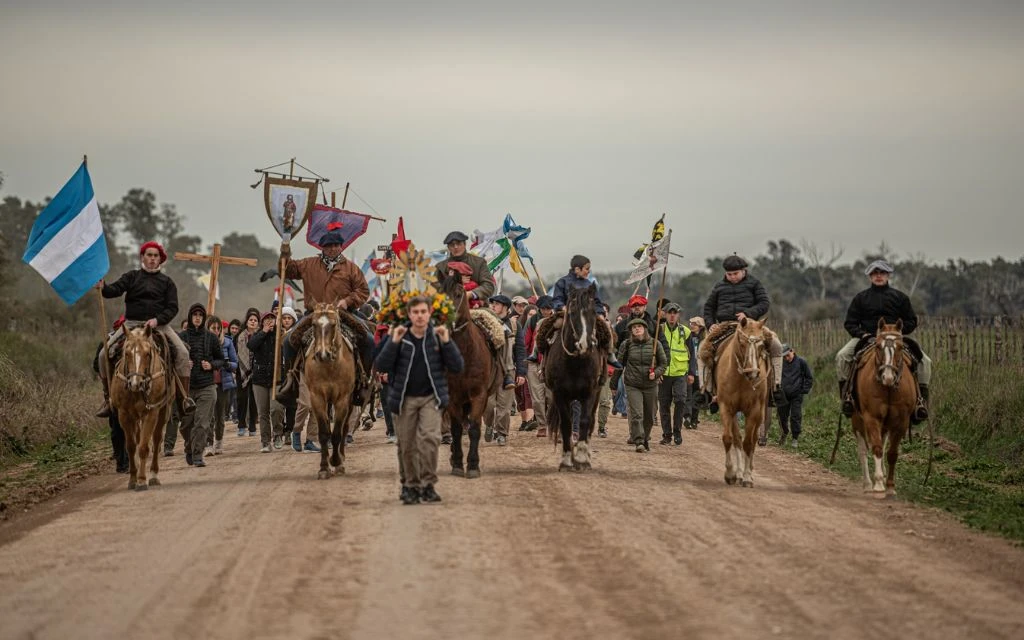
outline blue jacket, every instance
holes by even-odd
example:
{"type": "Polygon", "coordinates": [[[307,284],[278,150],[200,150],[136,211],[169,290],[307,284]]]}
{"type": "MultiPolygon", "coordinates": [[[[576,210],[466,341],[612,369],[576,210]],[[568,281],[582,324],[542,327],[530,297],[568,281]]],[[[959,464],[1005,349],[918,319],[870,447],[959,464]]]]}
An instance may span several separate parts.
{"type": "Polygon", "coordinates": [[[225,357],[224,360],[224,365],[221,371],[221,389],[227,391],[237,387],[234,374],[238,368],[238,357],[232,338],[226,337],[222,339],[222,346],[225,357]]]}
{"type": "MultiPolygon", "coordinates": [[[[411,369],[414,345],[410,339],[403,339],[400,345],[396,343],[389,336],[382,341],[373,367],[379,372],[388,374],[389,386],[387,401],[389,409],[394,413],[400,413],[404,403],[408,374],[411,369]]],[[[460,373],[464,366],[464,360],[453,340],[443,344],[436,338],[432,327],[428,327],[423,344],[428,366],[428,371],[438,409],[446,408],[449,400],[446,373],[460,373]]]]}
{"type": "Polygon", "coordinates": [[[554,308],[557,310],[563,309],[568,299],[569,290],[574,289],[580,289],[589,287],[592,283],[595,287],[595,309],[597,314],[601,316],[606,315],[603,303],[600,297],[600,292],[597,283],[584,278],[578,278],[574,272],[570,272],[566,275],[561,277],[554,286],[552,295],[554,302],[554,308]]]}
{"type": "Polygon", "coordinates": [[[805,359],[795,355],[792,361],[783,360],[782,382],[781,382],[782,388],[787,397],[794,397],[810,393],[813,385],[813,375],[809,366],[805,359]]]}

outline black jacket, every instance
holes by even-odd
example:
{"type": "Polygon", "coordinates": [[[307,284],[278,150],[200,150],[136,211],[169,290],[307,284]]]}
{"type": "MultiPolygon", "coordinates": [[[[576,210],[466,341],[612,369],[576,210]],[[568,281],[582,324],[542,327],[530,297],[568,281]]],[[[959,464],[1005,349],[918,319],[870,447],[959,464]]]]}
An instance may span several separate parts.
{"type": "Polygon", "coordinates": [[[250,337],[247,344],[251,357],[251,384],[270,388],[273,384],[274,348],[276,339],[274,331],[264,332],[261,328],[250,337]]]}
{"type": "Polygon", "coordinates": [[[627,324],[636,317],[640,317],[645,320],[649,336],[654,336],[656,325],[653,318],[649,312],[645,310],[642,316],[633,316],[631,313],[617,323],[614,328],[616,335],[616,344],[620,344],[632,337],[627,324]]]}
{"type": "Polygon", "coordinates": [[[176,286],[172,279],[162,272],[149,273],[139,268],[125,273],[114,283],[105,285],[101,291],[104,298],[115,298],[125,295],[125,316],[126,320],[143,322],[155,317],[160,326],[171,322],[178,311],[178,300],[176,286]]]}
{"type": "Polygon", "coordinates": [[[792,361],[783,360],[782,384],[782,388],[786,396],[793,397],[810,393],[813,385],[813,375],[810,368],[805,359],[795,355],[792,361]]]}
{"type": "MultiPolygon", "coordinates": [[[[387,401],[389,409],[394,413],[400,413],[404,402],[408,374],[412,365],[413,347],[412,340],[404,339],[399,345],[388,336],[382,340],[373,367],[379,372],[388,374],[389,385],[387,401]]],[[[423,345],[426,355],[429,375],[438,409],[446,408],[449,400],[446,373],[458,373],[462,371],[465,362],[453,340],[443,345],[436,337],[432,327],[428,327],[423,345]]]]}
{"type": "Polygon", "coordinates": [[[204,305],[197,303],[190,307],[188,316],[190,324],[186,330],[182,331],[179,335],[189,350],[189,357],[193,363],[190,376],[190,389],[205,388],[214,385],[214,370],[225,367],[225,361],[219,338],[205,328],[206,320],[206,314],[204,305]],[[191,315],[196,309],[203,312],[203,321],[198,329],[191,324],[191,315]],[[204,360],[210,362],[212,368],[208,371],[203,369],[200,363],[204,360]]]}
{"type": "Polygon", "coordinates": [[[879,319],[884,318],[887,323],[894,324],[898,318],[903,320],[903,334],[908,335],[915,330],[918,320],[908,296],[888,285],[879,287],[873,286],[857,294],[853,299],[848,309],[844,327],[853,338],[860,338],[865,334],[876,335],[879,319]]]}
{"type": "Polygon", "coordinates": [[[717,323],[736,320],[736,313],[742,312],[751,319],[760,320],[766,316],[770,307],[770,299],[764,287],[759,280],[748,273],[744,279],[734,285],[724,278],[714,286],[704,305],[703,317],[708,328],[717,323]]]}
{"type": "Polygon", "coordinates": [[[502,322],[510,331],[514,331],[515,335],[513,341],[513,360],[516,377],[525,377],[527,374],[527,369],[525,339],[525,330],[518,318],[513,321],[511,316],[507,316],[502,322]]]}

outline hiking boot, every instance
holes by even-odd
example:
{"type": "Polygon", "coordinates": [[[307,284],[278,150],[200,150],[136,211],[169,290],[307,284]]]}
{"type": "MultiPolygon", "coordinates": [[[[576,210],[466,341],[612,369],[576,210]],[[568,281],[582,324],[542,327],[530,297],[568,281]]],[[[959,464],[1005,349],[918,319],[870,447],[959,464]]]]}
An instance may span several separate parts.
{"type": "Polygon", "coordinates": [[[608,436],[607,430],[606,427],[600,427],[598,431],[598,437],[603,438],[607,438],[608,436]]]}
{"type": "Polygon", "coordinates": [[[185,460],[187,465],[192,466],[194,462],[192,453],[188,450],[185,454],[185,460]]]}
{"type": "Polygon", "coordinates": [[[282,449],[283,445],[283,440],[282,436],[273,436],[273,447],[276,451],[282,449]]]}
{"type": "Polygon", "coordinates": [[[495,439],[495,443],[499,446],[506,446],[507,444],[507,436],[501,435],[497,435],[495,439]]]}
{"type": "Polygon", "coordinates": [[[317,453],[321,452],[320,447],[311,440],[306,440],[302,449],[306,452],[317,453]]]}
{"type": "Polygon", "coordinates": [[[518,429],[518,431],[522,432],[527,431],[528,422],[526,421],[522,421],[518,429]]]}
{"type": "Polygon", "coordinates": [[[514,378],[509,374],[505,374],[503,381],[503,388],[506,390],[515,389],[515,383],[514,378]]]}
{"type": "Polygon", "coordinates": [[[295,452],[302,452],[303,448],[302,444],[301,433],[293,432],[291,437],[292,443],[292,447],[295,452]]]}
{"type": "Polygon", "coordinates": [[[409,487],[403,487],[403,490],[401,498],[403,505],[414,505],[420,503],[420,493],[417,488],[409,487]]]}
{"type": "Polygon", "coordinates": [[[778,446],[781,447],[785,445],[787,438],[788,434],[784,433],[780,436],[778,443],[778,446]]]}
{"type": "Polygon", "coordinates": [[[203,467],[207,466],[202,456],[199,456],[194,459],[193,463],[192,463],[194,467],[203,467]]]}
{"type": "Polygon", "coordinates": [[[675,432],[673,436],[673,442],[674,446],[680,446],[682,442],[681,432],[675,432]]]}
{"type": "Polygon", "coordinates": [[[216,440],[213,449],[213,455],[219,455],[223,453],[222,440],[216,440]]]}
{"type": "MultiPolygon", "coordinates": [[[[451,445],[453,442],[453,437],[449,434],[444,434],[441,440],[441,444],[447,445],[451,445]]],[[[394,438],[393,442],[397,442],[397,438],[393,435],[389,438],[394,438]]]]}
{"type": "Polygon", "coordinates": [[[789,404],[789,402],[784,393],[781,386],[775,388],[772,392],[772,398],[776,407],[783,407],[789,404]]]}
{"type": "Polygon", "coordinates": [[[442,501],[442,498],[436,492],[433,485],[427,485],[420,491],[420,501],[426,503],[437,503],[442,501]]]}
{"type": "Polygon", "coordinates": [[[919,394],[917,400],[917,404],[911,418],[911,423],[915,425],[925,421],[928,419],[927,401],[929,396],[929,389],[927,385],[919,385],[919,394]]]}
{"type": "Polygon", "coordinates": [[[852,417],[855,410],[854,404],[851,396],[846,393],[846,381],[841,381],[839,381],[839,387],[840,397],[842,401],[841,410],[843,415],[848,418],[852,417]]]}
{"type": "Polygon", "coordinates": [[[102,405],[95,415],[96,417],[101,418],[109,418],[112,414],[112,410],[108,399],[105,397],[102,405]]]}

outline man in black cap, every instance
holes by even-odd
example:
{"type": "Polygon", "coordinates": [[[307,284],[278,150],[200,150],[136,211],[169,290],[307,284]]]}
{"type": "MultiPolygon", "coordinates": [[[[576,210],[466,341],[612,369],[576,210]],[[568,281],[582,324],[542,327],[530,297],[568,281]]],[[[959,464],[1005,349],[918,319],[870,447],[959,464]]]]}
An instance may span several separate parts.
{"type": "MultiPolygon", "coordinates": [[[[890,286],[889,281],[894,268],[883,260],[876,260],[867,266],[864,273],[870,278],[871,286],[854,297],[847,311],[844,327],[852,337],[837,354],[836,359],[843,413],[848,417],[852,416],[854,409],[851,390],[847,389],[847,381],[852,375],[857,346],[862,338],[874,336],[877,331],[879,319],[884,319],[886,323],[892,324],[899,320],[903,322],[903,335],[907,336],[917,328],[918,320],[909,297],[904,293],[890,286]]],[[[911,419],[916,424],[927,419],[928,386],[931,378],[931,359],[921,351],[922,358],[916,370],[919,394],[917,408],[911,419]]]]}
{"type": "MultiPolygon", "coordinates": [[[[716,350],[715,339],[744,318],[760,320],[766,316],[770,307],[770,300],[765,288],[758,279],[747,273],[748,264],[744,259],[735,254],[723,260],[724,278],[715,285],[705,303],[703,316],[708,328],[707,338],[701,345],[698,355],[698,377],[702,386],[702,401],[710,405],[713,413],[718,408],[712,403],[714,366],[714,359],[716,350]]],[[[776,406],[784,405],[787,401],[781,387],[783,362],[782,355],[782,345],[777,336],[771,331],[772,338],[768,345],[774,376],[774,387],[771,392],[776,406]]]]}
{"type": "Polygon", "coordinates": [[[498,356],[501,361],[504,373],[503,384],[489,400],[485,414],[488,426],[485,432],[485,441],[490,441],[493,435],[497,435],[497,444],[502,447],[506,444],[509,431],[509,418],[514,399],[514,388],[526,383],[526,358],[523,334],[515,318],[510,317],[509,312],[512,307],[512,301],[502,293],[490,297],[489,301],[491,310],[505,326],[506,344],[498,356]]]}
{"type": "Polygon", "coordinates": [[[496,283],[488,267],[487,261],[481,257],[467,252],[466,242],[469,237],[459,231],[453,231],[447,235],[444,241],[450,257],[437,264],[437,278],[439,282],[447,278],[449,262],[463,262],[470,266],[472,271],[470,279],[478,286],[467,294],[473,299],[487,301],[495,293],[496,283]]]}

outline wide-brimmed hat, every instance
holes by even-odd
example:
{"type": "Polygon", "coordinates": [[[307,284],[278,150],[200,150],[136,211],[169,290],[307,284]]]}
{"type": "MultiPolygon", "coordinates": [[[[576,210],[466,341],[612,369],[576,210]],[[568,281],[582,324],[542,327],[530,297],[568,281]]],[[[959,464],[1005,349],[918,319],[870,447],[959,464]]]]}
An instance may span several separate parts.
{"type": "Polygon", "coordinates": [[[879,271],[890,274],[894,272],[894,269],[887,261],[879,259],[872,262],[865,268],[864,275],[870,275],[875,271],[879,271]]]}

